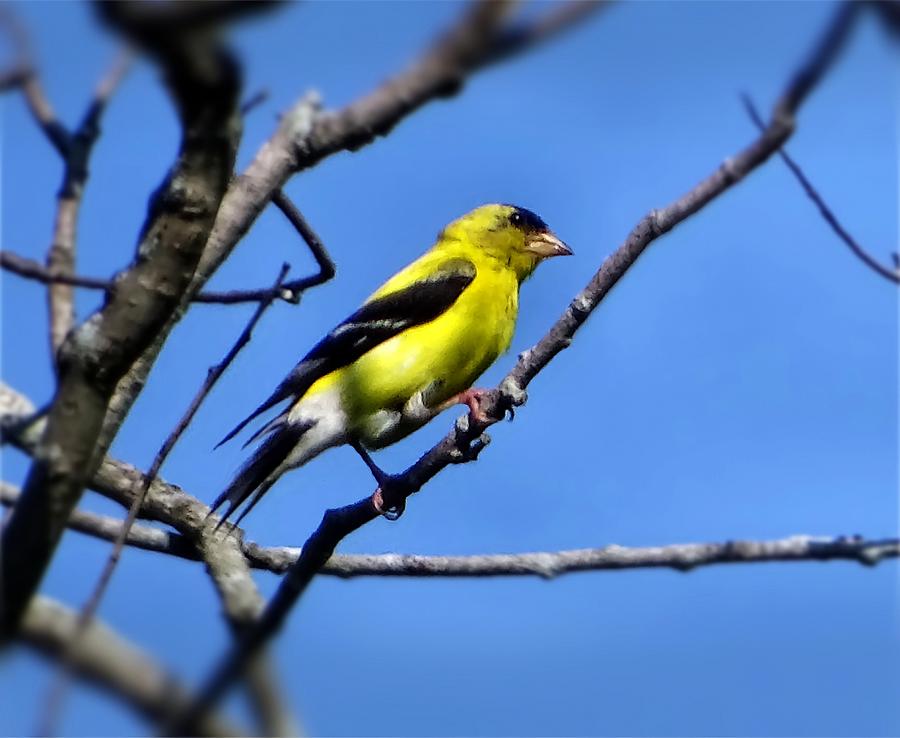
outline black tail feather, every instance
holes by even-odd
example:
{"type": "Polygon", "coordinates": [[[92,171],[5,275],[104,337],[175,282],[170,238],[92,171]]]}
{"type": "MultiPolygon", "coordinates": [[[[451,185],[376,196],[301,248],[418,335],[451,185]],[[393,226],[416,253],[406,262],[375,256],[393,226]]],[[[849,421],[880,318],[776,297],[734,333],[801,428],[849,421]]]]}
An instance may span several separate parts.
{"type": "Polygon", "coordinates": [[[214,450],[228,442],[244,429],[248,424],[269,408],[264,403],[236,426],[214,446],[214,450]]]}
{"type": "Polygon", "coordinates": [[[277,429],[272,435],[261,444],[254,454],[241,469],[227,488],[216,499],[209,510],[212,514],[226,502],[230,503],[216,527],[217,530],[253,492],[258,490],[252,502],[236,521],[235,526],[259,500],[276,480],[269,478],[285,460],[303,435],[315,424],[314,422],[294,425],[286,424],[277,429]]]}
{"type": "Polygon", "coordinates": [[[265,424],[255,431],[242,445],[242,449],[246,449],[250,445],[263,436],[277,431],[287,425],[288,412],[286,411],[269,422],[265,424]]]}

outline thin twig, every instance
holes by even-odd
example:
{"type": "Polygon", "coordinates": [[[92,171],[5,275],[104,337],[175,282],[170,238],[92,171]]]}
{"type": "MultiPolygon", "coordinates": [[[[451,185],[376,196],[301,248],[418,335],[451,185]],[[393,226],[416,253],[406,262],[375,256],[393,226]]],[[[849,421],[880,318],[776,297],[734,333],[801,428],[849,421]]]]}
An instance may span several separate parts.
{"type": "Polygon", "coordinates": [[[7,4],[0,9],[0,24],[11,40],[16,60],[3,76],[3,83],[0,89],[7,91],[17,88],[21,90],[30,113],[51,144],[64,159],[71,144],[71,134],[64,125],[60,123],[52,106],[44,91],[35,67],[29,36],[24,26],[7,4]]]}
{"type": "Polygon", "coordinates": [[[269,90],[265,88],[262,88],[255,93],[241,104],[240,109],[241,114],[245,116],[257,107],[267,101],[270,96],[269,90]]]}
{"type": "Polygon", "coordinates": [[[516,366],[493,393],[490,407],[484,408],[493,421],[469,425],[462,417],[455,430],[403,473],[381,487],[382,506],[369,496],[351,505],[326,511],[318,528],[307,540],[296,563],[288,570],[257,625],[227,653],[208,678],[191,710],[167,729],[176,734],[189,732],[192,721],[220,698],[245,667],[246,663],[277,631],[314,576],[331,557],[338,543],[353,531],[380,516],[380,509],[402,509],[406,499],[446,466],[475,459],[485,444],[482,434],[487,426],[502,419],[510,407],[524,403],[527,384],[561,351],[569,345],[580,326],[649,245],[741,180],[775,153],[794,130],[794,113],[837,58],[856,17],[857,6],[850,3],[841,6],[823,35],[817,41],[806,63],[797,71],[776,104],[771,122],[757,140],[680,198],[663,209],[652,211],[640,221],[621,247],[610,256],[545,337],[520,357],[516,366]]]}
{"type": "MultiPolygon", "coordinates": [[[[874,539],[857,536],[818,536],[796,535],[779,539],[677,544],[661,546],[627,547],[616,545],[571,550],[455,556],[398,554],[333,554],[318,573],[345,579],[374,576],[379,577],[473,578],[534,576],[549,579],[576,572],[605,571],[645,568],[669,568],[685,572],[708,565],[777,562],[852,561],[871,566],[885,560],[900,557],[900,538],[874,539]]],[[[128,533],[127,545],[192,561],[203,560],[195,544],[186,536],[135,523],[128,533]]],[[[283,574],[298,560],[302,549],[294,547],[269,547],[242,540],[241,549],[249,565],[256,569],[283,574]]],[[[116,541],[124,526],[122,519],[76,510],[68,523],[71,529],[102,540],[116,541]]],[[[13,506],[18,496],[18,489],[0,481],[0,505],[13,506]]]]}
{"type": "MultiPolygon", "coordinates": [[[[116,289],[115,281],[92,277],[64,273],[57,270],[48,268],[36,261],[7,250],[0,250],[0,268],[21,277],[45,284],[60,283],[82,288],[99,290],[110,292],[116,289]]],[[[271,287],[252,290],[210,291],[201,292],[192,298],[193,302],[209,304],[225,304],[232,305],[258,302],[272,297],[289,302],[296,302],[297,296],[296,292],[285,284],[278,293],[273,295],[271,287]]]]}
{"type": "MultiPolygon", "coordinates": [[[[231,364],[239,352],[251,339],[253,330],[275,298],[271,297],[260,302],[243,331],[221,362],[210,368],[204,381],[184,414],[159,449],[146,475],[140,480],[126,518],[119,531],[105,565],[91,594],[80,612],[75,633],[71,641],[69,650],[62,658],[57,676],[51,684],[44,704],[38,735],[55,735],[72,673],[73,660],[80,638],[86,631],[95,616],[141,508],[148,490],[174,447],[189,425],[203,402],[218,380],[231,364]]],[[[277,294],[289,270],[289,265],[285,263],[281,267],[272,289],[272,295],[277,294]]]]}
{"type": "MultiPolygon", "coordinates": [[[[31,54],[30,43],[23,26],[9,10],[5,9],[0,16],[0,20],[12,38],[18,59],[12,70],[4,75],[2,89],[20,89],[34,119],[62,158],[64,167],[62,182],[57,195],[57,206],[52,239],[46,255],[47,269],[60,275],[73,275],[75,268],[76,230],[83,190],[88,177],[88,167],[93,148],[100,134],[100,119],[111,96],[123,78],[130,63],[130,53],[122,51],[99,83],[79,126],[72,131],[59,121],[40,83],[31,54]]],[[[48,303],[50,348],[54,366],[60,346],[75,323],[74,294],[71,286],[61,280],[49,282],[48,303]]]]}
{"type": "Polygon", "coordinates": [[[304,291],[312,287],[325,283],[334,277],[336,273],[335,265],[321,240],[311,227],[302,214],[281,189],[273,192],[272,201],[279,209],[301,236],[309,248],[319,268],[318,273],[286,283],[277,291],[279,296],[289,302],[297,303],[304,291]]]}
{"type": "MultiPolygon", "coordinates": [[[[843,226],[796,161],[782,147],[778,153],[789,169],[794,175],[809,198],[816,206],[824,219],[840,239],[860,260],[876,273],[896,284],[900,284],[900,271],[891,269],[881,263],[857,242],[849,232],[843,226]]],[[[748,114],[751,119],[757,127],[763,130],[765,126],[758,112],[749,96],[742,94],[742,100],[748,114]]]]}
{"type": "MultiPolygon", "coordinates": [[[[294,304],[298,304],[304,291],[327,282],[335,276],[336,268],[322,241],[299,210],[282,191],[278,190],[272,195],[272,202],[277,206],[306,243],[319,269],[317,273],[285,283],[276,288],[271,287],[254,290],[239,290],[220,292],[201,292],[193,296],[192,301],[215,304],[237,304],[278,299],[294,304]]],[[[0,249],[0,267],[19,276],[47,284],[57,282],[78,287],[108,291],[115,290],[116,284],[112,281],[74,275],[56,269],[45,267],[37,262],[10,251],[0,249]]]]}
{"type": "Polygon", "coordinates": [[[33,280],[43,284],[58,283],[78,287],[108,291],[114,289],[114,283],[108,280],[65,273],[48,268],[36,261],[7,250],[0,250],[0,268],[27,279],[33,280]]]}
{"type": "MultiPolygon", "coordinates": [[[[57,201],[57,210],[52,241],[46,256],[47,268],[59,274],[75,274],[78,217],[84,190],[89,174],[89,164],[92,153],[100,134],[100,121],[110,98],[126,74],[131,62],[130,52],[123,51],[118,54],[111,67],[98,84],[93,97],[78,127],[68,134],[68,144],[63,158],[64,170],[57,201]]],[[[71,286],[59,283],[48,286],[48,302],[50,349],[55,365],[58,352],[65,338],[75,323],[74,291],[71,286]]]]}

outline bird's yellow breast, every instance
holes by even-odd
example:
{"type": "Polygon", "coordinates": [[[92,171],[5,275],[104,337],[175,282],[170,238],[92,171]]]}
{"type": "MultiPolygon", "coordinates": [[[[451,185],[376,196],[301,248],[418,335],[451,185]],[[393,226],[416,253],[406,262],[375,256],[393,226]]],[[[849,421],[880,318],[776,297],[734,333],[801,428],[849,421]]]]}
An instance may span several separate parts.
{"type": "MultiPolygon", "coordinates": [[[[409,329],[377,346],[352,364],[324,377],[311,387],[307,397],[338,383],[348,417],[360,419],[362,426],[357,429],[363,439],[370,434],[364,426],[367,419],[384,410],[402,411],[407,402],[419,393],[423,393],[429,407],[434,407],[472,386],[478,378],[511,344],[517,316],[519,283],[514,272],[493,260],[484,260],[476,266],[476,276],[450,309],[431,322],[409,329]]],[[[422,422],[404,425],[401,437],[413,431],[428,419],[423,417],[422,422]]]]}

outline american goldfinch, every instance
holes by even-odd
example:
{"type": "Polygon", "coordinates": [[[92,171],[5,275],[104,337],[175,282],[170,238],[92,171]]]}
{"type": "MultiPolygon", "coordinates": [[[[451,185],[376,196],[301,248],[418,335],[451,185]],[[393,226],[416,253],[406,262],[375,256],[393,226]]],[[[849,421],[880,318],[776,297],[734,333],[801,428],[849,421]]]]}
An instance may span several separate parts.
{"type": "Polygon", "coordinates": [[[255,495],[234,524],[240,521],[285,471],[301,466],[330,447],[351,443],[370,464],[365,449],[377,450],[402,439],[454,404],[467,404],[473,417],[479,417],[479,399],[484,390],[470,389],[477,378],[510,346],[517,318],[519,287],[545,258],[573,253],[534,212],[512,205],[490,204],[479,207],[446,226],[429,251],[388,280],[359,309],[328,333],[294,368],[267,399],[219,443],[225,443],[261,414],[286,400],[287,408],[255,433],[245,445],[264,435],[265,439],[212,506],[212,512],[229,502],[220,525],[255,491],[255,495]]]}

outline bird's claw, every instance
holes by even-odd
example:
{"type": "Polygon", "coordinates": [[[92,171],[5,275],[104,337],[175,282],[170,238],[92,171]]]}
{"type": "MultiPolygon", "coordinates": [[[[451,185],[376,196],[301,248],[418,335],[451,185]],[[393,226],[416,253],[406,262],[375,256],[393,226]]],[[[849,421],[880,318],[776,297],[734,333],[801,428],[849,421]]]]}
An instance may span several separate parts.
{"type": "Polygon", "coordinates": [[[392,506],[388,507],[385,502],[380,485],[373,494],[372,499],[372,503],[377,512],[388,520],[393,522],[399,519],[405,510],[405,501],[401,499],[399,503],[392,506]]]}

